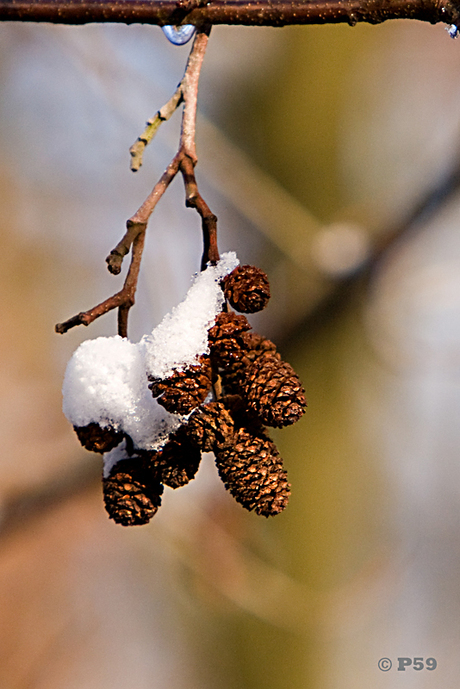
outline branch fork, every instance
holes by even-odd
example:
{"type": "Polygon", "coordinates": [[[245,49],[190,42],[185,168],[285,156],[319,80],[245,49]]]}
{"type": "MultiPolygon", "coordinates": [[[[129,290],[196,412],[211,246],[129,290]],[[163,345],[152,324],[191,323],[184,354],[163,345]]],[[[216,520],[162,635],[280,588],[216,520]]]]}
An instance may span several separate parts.
{"type": "Polygon", "coordinates": [[[199,192],[195,174],[197,159],[195,142],[197,101],[199,78],[211,27],[207,26],[198,29],[189,56],[183,78],[172,97],[147,123],[147,127],[130,149],[132,159],[131,168],[134,172],[140,168],[145,147],[151,142],[162,122],[167,121],[179,106],[183,103],[182,124],[178,151],[154,187],[152,191],[134,215],[128,220],[126,233],[106,259],[108,269],[114,276],[120,273],[124,257],[131,251],[131,261],[122,290],[87,311],[81,312],[64,322],[56,325],[56,332],[62,334],[78,325],[88,325],[99,317],[118,307],[118,334],[126,339],[128,332],[128,317],[130,308],[134,305],[140,267],[148,222],[157,204],[175,177],[180,171],[184,183],[187,207],[195,209],[201,217],[203,237],[203,250],[201,269],[205,268],[208,262],[215,264],[219,259],[217,244],[217,219],[199,192]]]}

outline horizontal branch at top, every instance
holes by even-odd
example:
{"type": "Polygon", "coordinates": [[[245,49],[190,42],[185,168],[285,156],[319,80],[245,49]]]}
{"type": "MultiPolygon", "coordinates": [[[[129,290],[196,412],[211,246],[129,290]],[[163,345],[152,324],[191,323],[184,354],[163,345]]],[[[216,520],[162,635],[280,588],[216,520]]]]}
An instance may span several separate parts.
{"type": "Polygon", "coordinates": [[[110,0],[0,0],[0,21],[21,21],[81,24],[98,22],[139,23],[166,25],[192,24],[196,25],[215,24],[271,26],[336,23],[348,23],[353,25],[360,21],[375,24],[391,19],[415,19],[432,23],[443,22],[456,25],[460,17],[460,0],[449,0],[444,3],[439,0],[294,0],[290,2],[283,0],[110,0]]]}

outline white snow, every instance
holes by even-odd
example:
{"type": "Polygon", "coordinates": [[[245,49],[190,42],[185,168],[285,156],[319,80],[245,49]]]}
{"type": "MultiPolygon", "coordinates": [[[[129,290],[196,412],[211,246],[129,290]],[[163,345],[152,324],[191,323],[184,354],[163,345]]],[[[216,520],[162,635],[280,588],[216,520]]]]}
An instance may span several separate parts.
{"type": "Polygon", "coordinates": [[[173,309],[153,331],[136,344],[119,336],[99,338],[83,342],[74,353],[67,366],[63,386],[63,410],[65,415],[74,426],[85,426],[93,421],[104,427],[109,425],[128,434],[138,449],[159,449],[166,441],[170,433],[178,428],[188,417],[170,414],[153,398],[148,386],[147,373],[159,378],[164,378],[172,374],[175,369],[180,369],[197,362],[200,355],[208,352],[207,331],[222,308],[224,297],[220,284],[222,278],[239,264],[235,253],[231,252],[223,255],[217,266],[208,266],[206,270],[197,275],[183,302],[173,309]]]}
{"type": "Polygon", "coordinates": [[[183,417],[170,414],[154,400],[148,388],[142,347],[118,336],[103,337],[83,342],[76,351],[68,363],[63,386],[63,412],[74,426],[84,426],[92,422],[96,422],[103,427],[110,425],[130,435],[136,446],[145,449],[153,449],[166,440],[169,433],[179,427],[183,421],[183,417]]]}
{"type": "Polygon", "coordinates": [[[162,379],[169,377],[176,370],[180,370],[197,363],[200,356],[209,352],[207,332],[222,309],[224,301],[224,295],[220,285],[221,279],[240,264],[234,252],[225,253],[216,266],[208,266],[206,270],[196,275],[193,283],[184,300],[169,313],[153,331],[142,339],[146,352],[145,357],[148,373],[154,377],[162,379]]]}
{"type": "Polygon", "coordinates": [[[129,458],[126,448],[126,442],[124,439],[117,447],[108,452],[103,455],[103,476],[105,480],[109,477],[113,467],[120,461],[125,460],[129,458]]]}

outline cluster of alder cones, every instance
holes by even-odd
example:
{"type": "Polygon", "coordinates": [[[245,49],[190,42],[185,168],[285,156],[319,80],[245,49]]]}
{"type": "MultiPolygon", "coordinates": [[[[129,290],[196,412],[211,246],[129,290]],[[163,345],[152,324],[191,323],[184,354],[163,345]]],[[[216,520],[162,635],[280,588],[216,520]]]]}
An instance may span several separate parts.
{"type": "Polygon", "coordinates": [[[220,477],[231,494],[244,508],[265,516],[276,515],[286,507],[290,494],[290,485],[276,446],[267,434],[265,426],[282,427],[296,422],[304,413],[306,405],[302,384],[291,366],[282,360],[271,341],[253,332],[245,316],[229,311],[229,305],[240,313],[253,313],[264,309],[271,295],[266,274],[255,266],[238,266],[223,281],[222,286],[226,300],[224,308],[208,332],[209,354],[202,355],[198,363],[183,370],[176,370],[168,379],[149,379],[149,387],[153,396],[169,412],[188,416],[188,420],[174,432],[159,451],[138,450],[129,437],[111,427],[102,428],[95,423],[75,429],[82,444],[90,451],[105,453],[116,447],[125,438],[126,456],[112,467],[108,476],[103,479],[104,503],[110,518],[125,526],[146,524],[159,509],[164,484],[174,489],[184,485],[194,477],[198,469],[202,452],[213,452],[220,477]]]}

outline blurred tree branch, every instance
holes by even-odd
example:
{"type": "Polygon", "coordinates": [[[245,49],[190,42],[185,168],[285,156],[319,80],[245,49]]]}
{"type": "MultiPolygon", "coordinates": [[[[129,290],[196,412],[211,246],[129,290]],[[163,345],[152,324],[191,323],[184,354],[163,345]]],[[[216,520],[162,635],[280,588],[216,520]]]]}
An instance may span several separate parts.
{"type": "Polygon", "coordinates": [[[332,319],[345,308],[362,286],[367,284],[378,267],[389,251],[406,235],[417,232],[423,225],[427,221],[441,211],[444,206],[460,192],[460,152],[455,162],[445,173],[441,178],[434,182],[432,187],[410,208],[404,218],[392,226],[387,228],[374,243],[371,251],[365,262],[351,275],[330,285],[317,300],[313,308],[307,311],[302,319],[296,322],[294,327],[286,330],[281,338],[281,346],[287,345],[305,331],[312,332],[332,319]]]}
{"type": "Polygon", "coordinates": [[[440,22],[457,25],[460,15],[460,2],[449,0],[442,2],[438,0],[291,0],[251,0],[246,2],[239,0],[108,0],[0,0],[0,20],[62,23],[67,24],[83,24],[93,22],[144,23],[162,25],[192,24],[199,26],[206,24],[218,24],[264,26],[275,26],[335,23],[347,23],[351,25],[361,22],[377,24],[390,19],[416,19],[434,24],[440,22]]]}

